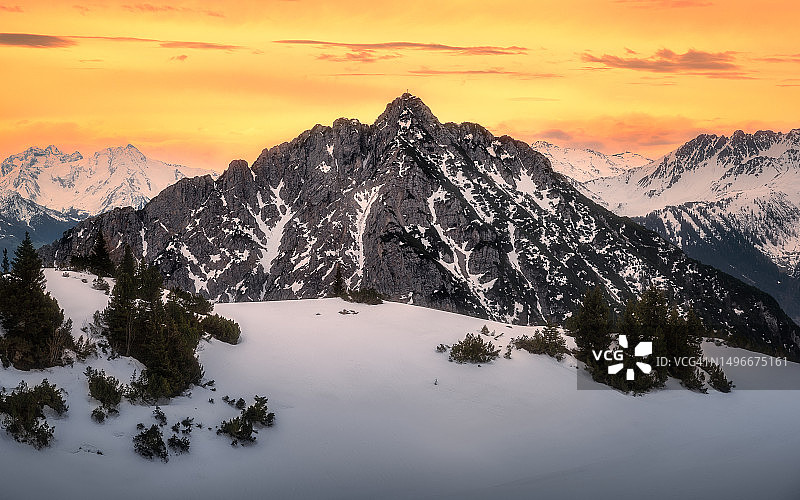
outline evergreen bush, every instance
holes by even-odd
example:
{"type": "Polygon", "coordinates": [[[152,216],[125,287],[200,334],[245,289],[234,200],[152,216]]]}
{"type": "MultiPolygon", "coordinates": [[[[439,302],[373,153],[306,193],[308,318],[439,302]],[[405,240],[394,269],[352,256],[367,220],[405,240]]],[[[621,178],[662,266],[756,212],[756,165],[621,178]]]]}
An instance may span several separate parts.
{"type": "Polygon", "coordinates": [[[477,334],[468,333],[464,339],[454,344],[451,349],[449,359],[458,363],[487,363],[499,357],[500,350],[495,348],[494,344],[490,341],[485,341],[477,334]]]}
{"type": "Polygon", "coordinates": [[[1,424],[16,441],[29,444],[38,449],[48,446],[53,439],[54,429],[46,422],[43,410],[46,405],[60,415],[65,413],[69,410],[62,390],[51,384],[45,379],[38,385],[31,388],[23,381],[10,394],[6,394],[4,389],[0,394],[0,414],[7,415],[1,424]]]}
{"type": "Polygon", "coordinates": [[[85,374],[87,376],[89,392],[90,396],[100,402],[104,409],[116,408],[120,403],[125,390],[124,386],[114,377],[109,375],[107,376],[104,371],[95,370],[91,367],[87,367],[85,374]]]}
{"type": "Polygon", "coordinates": [[[204,331],[216,339],[234,345],[238,343],[241,333],[241,329],[237,323],[221,316],[215,314],[204,317],[201,321],[201,325],[204,331]]]}
{"type": "Polygon", "coordinates": [[[157,457],[166,463],[169,459],[167,449],[161,430],[157,425],[153,424],[150,428],[143,430],[133,438],[134,449],[136,453],[148,459],[152,460],[157,457]]]}

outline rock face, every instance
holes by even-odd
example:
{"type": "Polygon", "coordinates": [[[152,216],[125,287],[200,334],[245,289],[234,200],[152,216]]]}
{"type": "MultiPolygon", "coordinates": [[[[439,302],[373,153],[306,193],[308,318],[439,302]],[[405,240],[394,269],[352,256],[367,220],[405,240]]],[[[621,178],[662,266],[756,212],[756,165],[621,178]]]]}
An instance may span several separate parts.
{"type": "Polygon", "coordinates": [[[785,134],[765,130],[750,134],[738,131],[731,136],[701,135],[655,162],[617,176],[585,182],[578,187],[615,212],[634,217],[636,221],[657,232],[680,247],[689,255],[714,266],[760,288],[775,297],[790,316],[800,322],[800,128],[785,134]]]}
{"type": "Polygon", "coordinates": [[[680,250],[649,231],[596,205],[578,192],[566,178],[554,172],[545,158],[521,141],[495,136],[476,124],[441,124],[418,98],[406,94],[391,102],[372,126],[341,118],[330,127],[317,125],[290,142],[263,151],[251,167],[238,159],[216,181],[209,176],[182,180],[169,187],[141,209],[118,209],[83,222],[40,252],[47,263],[58,265],[90,250],[98,234],[103,234],[115,258],[120,258],[126,244],[160,268],[170,284],[198,292],[219,302],[321,297],[331,289],[337,265],[350,288],[371,287],[395,300],[446,310],[526,324],[567,318],[577,306],[585,289],[599,283],[618,304],[652,283],[664,288],[680,303],[694,306],[710,326],[730,332],[758,347],[797,355],[800,331],[768,295],[686,257],[680,250]]]}

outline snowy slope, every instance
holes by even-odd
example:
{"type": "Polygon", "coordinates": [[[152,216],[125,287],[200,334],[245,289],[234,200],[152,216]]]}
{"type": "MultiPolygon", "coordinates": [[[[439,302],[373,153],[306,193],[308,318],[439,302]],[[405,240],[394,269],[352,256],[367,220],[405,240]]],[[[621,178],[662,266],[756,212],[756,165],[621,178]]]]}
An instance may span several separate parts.
{"type": "MultiPolygon", "coordinates": [[[[267,395],[277,415],[276,427],[262,430],[254,447],[233,447],[209,430],[194,429],[190,455],[172,456],[168,464],[145,461],[134,454],[131,443],[137,422],[152,423],[151,408],[122,404],[121,414],[102,425],[92,423],[83,364],[40,372],[0,371],[0,385],[8,387],[23,379],[35,384],[45,377],[70,391],[68,416],[57,421],[54,447],[38,452],[0,433],[0,468],[3,472],[3,494],[11,498],[333,498],[595,498],[599,499],[654,498],[795,498],[800,484],[796,471],[800,435],[795,430],[800,398],[788,391],[739,391],[702,395],[683,390],[669,390],[634,398],[611,390],[577,391],[574,360],[561,362],[520,352],[481,367],[450,363],[433,349],[439,342],[452,343],[485,323],[498,334],[497,346],[532,328],[504,325],[439,311],[392,303],[372,307],[326,299],[217,305],[217,311],[240,322],[244,339],[237,347],[217,342],[202,343],[200,355],[207,378],[216,380],[217,392],[199,388],[163,407],[170,424],[189,415],[208,428],[237,413],[219,400],[224,396],[267,395]],[[359,311],[357,315],[338,315],[343,308],[359,311]]],[[[48,287],[78,326],[107,299],[76,278],[47,270],[48,287]]],[[[138,364],[123,357],[88,361],[126,381],[138,364]]],[[[792,363],[782,377],[800,379],[800,367],[792,363]]]]}
{"type": "Polygon", "coordinates": [[[548,158],[554,170],[580,182],[584,182],[593,179],[617,175],[634,168],[649,164],[652,160],[636,153],[628,152],[608,155],[589,149],[561,147],[545,141],[535,141],[531,145],[533,149],[541,153],[548,158]]]}
{"type": "Polygon", "coordinates": [[[124,147],[107,148],[85,157],[78,152],[67,155],[51,145],[44,149],[30,148],[23,152],[9,157],[0,165],[0,192],[7,191],[19,193],[22,197],[52,210],[87,215],[95,215],[117,207],[131,206],[139,208],[165,188],[182,178],[210,174],[217,176],[213,172],[166,163],[146,157],[131,144],[124,147]]]}

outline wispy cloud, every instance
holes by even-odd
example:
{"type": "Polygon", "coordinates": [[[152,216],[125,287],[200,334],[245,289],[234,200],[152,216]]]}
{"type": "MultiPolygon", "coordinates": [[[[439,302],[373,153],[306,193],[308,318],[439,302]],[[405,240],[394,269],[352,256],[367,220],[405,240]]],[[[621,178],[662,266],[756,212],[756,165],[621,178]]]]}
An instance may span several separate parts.
{"type": "Polygon", "coordinates": [[[501,68],[471,69],[437,69],[423,68],[409,71],[409,75],[420,76],[460,75],[467,76],[480,76],[493,75],[506,76],[524,79],[557,78],[563,76],[552,73],[544,73],[528,72],[508,70],[501,68]]]}
{"type": "Polygon", "coordinates": [[[0,45],[37,48],[55,48],[74,46],[75,42],[67,37],[45,35],[24,33],[0,33],[0,45]]]}
{"type": "Polygon", "coordinates": [[[316,59],[337,62],[354,62],[371,63],[380,60],[393,59],[401,57],[399,54],[385,54],[379,55],[372,51],[352,51],[342,55],[338,55],[326,53],[319,55],[316,59]]]}
{"type": "Polygon", "coordinates": [[[23,11],[22,7],[18,5],[0,5],[0,11],[10,12],[17,13],[22,13],[23,11]]]}
{"type": "Polygon", "coordinates": [[[218,17],[222,18],[226,16],[222,12],[203,9],[194,9],[186,7],[178,7],[171,5],[156,5],[148,3],[140,3],[136,4],[124,5],[121,7],[131,12],[154,13],[152,14],[167,13],[197,13],[213,17],[218,17]]]}
{"type": "Polygon", "coordinates": [[[198,41],[180,41],[133,37],[115,36],[92,36],[80,35],[58,36],[24,33],[0,33],[0,45],[39,48],[69,47],[77,44],[77,40],[101,40],[119,42],[156,43],[160,48],[182,49],[217,50],[231,51],[248,48],[238,45],[198,41]]]}
{"type": "Polygon", "coordinates": [[[175,56],[170,58],[170,61],[173,61],[184,62],[189,56],[185,54],[180,54],[182,55],[175,56]]]}
{"type": "Polygon", "coordinates": [[[780,63],[800,63],[800,53],[796,54],[781,54],[773,55],[757,58],[755,59],[763,62],[780,63]]]}
{"type": "Polygon", "coordinates": [[[367,52],[412,50],[429,51],[462,55],[514,55],[525,54],[529,50],[525,47],[515,46],[504,47],[500,46],[458,46],[435,43],[426,43],[403,41],[372,43],[351,43],[301,39],[291,39],[287,40],[277,40],[273,43],[293,45],[308,45],[323,48],[334,47],[359,52],[367,52]]]}
{"type": "Polygon", "coordinates": [[[598,57],[586,52],[581,57],[584,62],[602,65],[593,67],[589,69],[626,69],[659,73],[680,73],[717,78],[740,79],[752,79],[753,77],[738,64],[735,57],[736,52],[708,52],[691,49],[681,54],[665,48],[648,57],[624,57],[606,54],[598,57]]]}

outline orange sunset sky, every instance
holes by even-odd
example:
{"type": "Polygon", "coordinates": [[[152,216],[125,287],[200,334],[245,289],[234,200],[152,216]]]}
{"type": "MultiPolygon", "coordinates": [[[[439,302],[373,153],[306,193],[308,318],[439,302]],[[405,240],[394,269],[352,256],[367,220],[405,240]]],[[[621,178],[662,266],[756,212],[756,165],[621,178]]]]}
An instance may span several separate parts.
{"type": "Polygon", "coordinates": [[[560,145],[589,147],[608,153],[631,150],[657,157],[701,132],[728,134],[737,129],[786,131],[800,126],[800,42],[796,28],[800,7],[795,1],[651,0],[520,2],[352,1],[152,2],[0,1],[0,154],[3,158],[31,146],[56,145],[63,150],[89,153],[104,147],[133,143],[148,155],[166,161],[222,170],[233,157],[253,161],[262,149],[290,139],[317,123],[328,124],[341,115],[371,124],[389,101],[407,90],[421,97],[442,121],[471,121],[526,141],[545,139],[560,145]]]}

